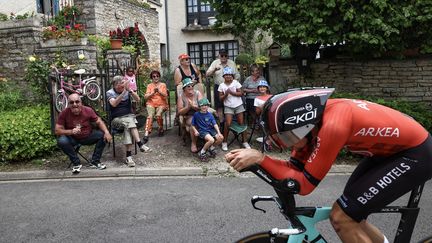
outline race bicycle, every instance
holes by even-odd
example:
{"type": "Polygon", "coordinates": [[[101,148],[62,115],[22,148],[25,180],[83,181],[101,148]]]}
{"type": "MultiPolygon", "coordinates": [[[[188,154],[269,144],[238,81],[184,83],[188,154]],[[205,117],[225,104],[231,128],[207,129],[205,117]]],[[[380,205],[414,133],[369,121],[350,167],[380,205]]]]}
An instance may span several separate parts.
{"type": "MultiPolygon", "coordinates": [[[[265,212],[265,210],[257,207],[256,203],[263,201],[270,201],[275,203],[284,217],[288,222],[288,227],[285,229],[274,228],[269,231],[256,233],[245,237],[236,242],[242,243],[245,242],[252,243],[276,242],[280,243],[285,242],[291,243],[308,242],[313,242],[322,243],[327,242],[316,227],[316,223],[328,219],[332,207],[296,207],[296,204],[294,195],[298,193],[299,189],[298,182],[292,179],[277,180],[261,167],[257,164],[247,169],[272,186],[276,192],[277,196],[253,196],[251,200],[252,206],[256,209],[265,212]]],[[[415,187],[410,194],[409,200],[406,206],[388,206],[373,213],[400,213],[401,215],[395,238],[393,242],[398,243],[406,243],[410,241],[414,228],[420,208],[418,206],[424,186],[424,184],[415,187]]],[[[432,238],[429,237],[420,242],[427,242],[432,243],[432,238]]]]}
{"type": "Polygon", "coordinates": [[[74,74],[77,74],[79,77],[78,84],[73,84],[72,79],[68,82],[65,81],[65,75],[68,70],[70,70],[70,66],[60,72],[56,67],[53,67],[57,75],[60,88],[56,87],[56,92],[54,100],[54,106],[58,113],[65,109],[68,105],[68,95],[72,93],[77,93],[88,98],[89,100],[94,101],[100,97],[101,93],[101,88],[99,84],[95,81],[96,77],[92,77],[82,80],[82,75],[87,71],[84,69],[79,69],[74,71],[74,74]]]}

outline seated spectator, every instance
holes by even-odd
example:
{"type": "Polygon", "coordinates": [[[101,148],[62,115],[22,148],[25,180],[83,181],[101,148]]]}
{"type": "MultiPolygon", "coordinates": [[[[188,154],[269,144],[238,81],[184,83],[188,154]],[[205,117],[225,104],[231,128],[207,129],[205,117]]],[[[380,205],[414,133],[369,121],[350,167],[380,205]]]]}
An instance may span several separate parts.
{"type": "MultiPolygon", "coordinates": [[[[237,122],[240,126],[244,124],[244,118],[243,114],[245,110],[243,104],[242,98],[243,93],[241,89],[242,87],[238,81],[234,79],[234,73],[230,67],[225,67],[223,71],[224,72],[223,76],[225,81],[219,85],[218,89],[220,100],[223,101],[224,107],[225,120],[224,129],[224,139],[222,145],[222,150],[227,152],[228,148],[227,141],[229,129],[232,123],[233,115],[236,115],[237,122]]],[[[250,145],[246,141],[246,133],[242,133],[242,145],[246,148],[250,148],[250,145]]]]}
{"type": "Polygon", "coordinates": [[[205,98],[204,98],[200,100],[199,99],[198,103],[200,110],[194,114],[191,122],[193,131],[195,136],[199,137],[205,140],[205,144],[201,150],[198,154],[201,161],[206,162],[208,161],[208,156],[215,158],[216,154],[215,146],[221,144],[223,137],[220,131],[213,114],[209,110],[210,102],[205,98]],[[208,154],[206,153],[208,149],[208,154]]]}
{"type": "Polygon", "coordinates": [[[244,83],[242,84],[243,92],[245,93],[246,107],[246,111],[248,118],[248,122],[249,126],[252,126],[255,121],[256,117],[256,113],[254,103],[254,101],[257,96],[259,92],[257,86],[258,88],[258,85],[261,80],[265,80],[263,76],[261,76],[259,66],[256,64],[252,64],[250,68],[251,75],[245,79],[244,83]]]}
{"type": "Polygon", "coordinates": [[[153,118],[155,118],[157,122],[158,126],[158,136],[163,136],[164,132],[162,115],[168,108],[167,99],[168,95],[168,91],[165,83],[160,82],[161,75],[159,71],[154,70],[150,73],[150,77],[152,81],[147,87],[146,94],[145,92],[144,98],[146,101],[146,105],[148,114],[145,127],[145,131],[143,139],[144,144],[148,142],[148,135],[151,133],[153,125],[153,118]]]}
{"type": "Polygon", "coordinates": [[[107,142],[111,142],[112,137],[104,123],[96,114],[92,108],[83,105],[80,96],[75,93],[68,96],[68,100],[69,106],[61,112],[55,126],[55,134],[58,136],[57,143],[62,150],[69,158],[73,165],[72,172],[75,173],[79,173],[82,166],[79,158],[74,148],[77,144],[87,145],[96,144],[92,157],[91,162],[97,169],[103,169],[107,168],[104,164],[100,162],[101,156],[106,143],[107,142]],[[93,130],[91,123],[94,122],[100,130],[93,130]]]}
{"type": "Polygon", "coordinates": [[[125,80],[120,76],[114,76],[112,84],[113,88],[106,93],[110,108],[111,116],[111,125],[116,128],[124,129],[123,138],[123,143],[126,149],[126,164],[130,167],[134,167],[135,163],[132,158],[132,145],[135,140],[139,147],[142,152],[147,152],[151,150],[140,141],[138,130],[136,125],[137,121],[135,115],[132,111],[131,102],[130,98],[133,97],[133,99],[139,102],[140,98],[136,92],[130,90],[129,81],[125,80]]]}
{"type": "Polygon", "coordinates": [[[270,93],[270,86],[269,86],[267,81],[263,80],[260,80],[258,85],[257,88],[258,92],[258,96],[254,99],[254,105],[256,112],[256,116],[258,117],[261,113],[265,102],[272,96],[270,93]]]}
{"type": "MultiPolygon", "coordinates": [[[[258,96],[256,97],[254,101],[254,105],[256,109],[256,117],[258,117],[261,115],[263,107],[266,101],[272,96],[270,93],[270,86],[269,86],[267,81],[263,80],[262,79],[259,83],[257,88],[259,92],[258,96]]],[[[266,139],[266,150],[268,151],[272,150],[272,147],[270,139],[266,139]]],[[[258,139],[260,143],[261,142],[263,141],[263,137],[262,137],[258,139]]],[[[257,120],[254,122],[258,122],[257,120]]]]}
{"type": "Polygon", "coordinates": [[[182,94],[178,98],[177,103],[177,107],[178,113],[180,117],[180,125],[185,132],[189,133],[192,141],[191,146],[191,152],[195,153],[197,152],[197,148],[196,144],[197,138],[193,133],[192,129],[190,129],[192,118],[195,112],[199,110],[198,104],[198,100],[202,99],[202,94],[198,90],[194,90],[193,86],[194,84],[190,78],[186,78],[182,81],[183,85],[183,90],[182,94]]]}

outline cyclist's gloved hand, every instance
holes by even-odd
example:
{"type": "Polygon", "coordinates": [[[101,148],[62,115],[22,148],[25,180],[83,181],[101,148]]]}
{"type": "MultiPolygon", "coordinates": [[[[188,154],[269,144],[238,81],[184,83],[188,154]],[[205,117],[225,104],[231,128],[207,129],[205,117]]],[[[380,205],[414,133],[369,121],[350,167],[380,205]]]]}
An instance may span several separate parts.
{"type": "Polygon", "coordinates": [[[253,149],[235,149],[226,154],[225,157],[226,160],[235,170],[240,171],[251,166],[255,164],[260,164],[264,157],[264,154],[257,150],[253,149]]]}

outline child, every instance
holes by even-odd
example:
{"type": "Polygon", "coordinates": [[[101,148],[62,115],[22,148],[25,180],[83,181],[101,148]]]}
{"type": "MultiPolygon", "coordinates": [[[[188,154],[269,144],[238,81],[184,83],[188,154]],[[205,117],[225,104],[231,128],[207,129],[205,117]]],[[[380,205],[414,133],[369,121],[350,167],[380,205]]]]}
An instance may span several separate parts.
{"type": "Polygon", "coordinates": [[[137,85],[136,80],[135,71],[132,67],[128,66],[126,70],[126,74],[124,75],[124,79],[129,81],[129,86],[130,90],[134,91],[135,93],[137,90],[137,85]]]}
{"type": "MultiPolygon", "coordinates": [[[[271,97],[268,82],[264,80],[260,80],[258,85],[257,88],[259,93],[257,97],[254,100],[254,104],[256,112],[256,117],[260,117],[260,115],[262,112],[263,107],[266,101],[271,97]]],[[[266,148],[267,152],[272,150],[271,142],[268,138],[265,143],[266,148]]],[[[263,142],[263,137],[260,137],[256,139],[258,140],[256,141],[263,142]]]]}
{"type": "Polygon", "coordinates": [[[208,111],[210,103],[206,97],[198,101],[198,105],[200,110],[194,113],[192,120],[192,128],[194,135],[199,137],[205,140],[205,144],[201,150],[198,154],[201,161],[206,162],[208,161],[207,150],[208,148],[209,156],[214,158],[216,157],[215,146],[220,144],[223,140],[223,136],[220,131],[213,114],[208,111]]]}
{"type": "MultiPolygon", "coordinates": [[[[233,70],[229,67],[225,67],[223,71],[223,76],[225,81],[219,85],[218,89],[220,100],[223,101],[224,107],[225,120],[224,129],[224,140],[222,144],[222,150],[227,151],[228,149],[227,140],[229,129],[231,125],[233,115],[236,115],[238,125],[244,125],[244,118],[243,114],[245,110],[242,99],[243,93],[241,89],[242,87],[238,81],[234,79],[234,74],[233,70]]],[[[250,145],[246,141],[246,134],[244,131],[242,134],[242,144],[244,148],[250,148],[250,145]]]]}

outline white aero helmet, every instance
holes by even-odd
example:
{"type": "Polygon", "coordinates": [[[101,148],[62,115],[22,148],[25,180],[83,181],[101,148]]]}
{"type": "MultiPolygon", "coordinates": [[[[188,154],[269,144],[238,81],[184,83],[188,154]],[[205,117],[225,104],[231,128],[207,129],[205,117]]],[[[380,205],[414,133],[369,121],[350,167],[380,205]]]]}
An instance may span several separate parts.
{"type": "Polygon", "coordinates": [[[267,101],[264,106],[262,116],[261,116],[265,132],[278,147],[286,149],[290,147],[302,139],[321,121],[325,106],[328,99],[334,91],[334,88],[304,88],[302,89],[291,89],[286,92],[275,95],[268,100],[267,101]]]}

